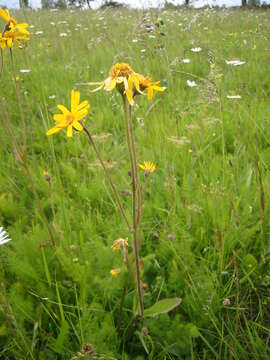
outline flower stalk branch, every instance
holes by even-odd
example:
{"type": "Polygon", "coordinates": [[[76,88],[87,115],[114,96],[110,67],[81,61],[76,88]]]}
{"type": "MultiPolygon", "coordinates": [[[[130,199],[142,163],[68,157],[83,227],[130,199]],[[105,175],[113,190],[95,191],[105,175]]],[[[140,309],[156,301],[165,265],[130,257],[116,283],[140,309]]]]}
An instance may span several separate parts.
{"type": "Polygon", "coordinates": [[[104,171],[106,179],[107,179],[111,187],[116,199],[119,210],[122,216],[125,221],[129,231],[131,231],[131,227],[128,220],[122,205],[119,195],[110,175],[106,167],[98,149],[88,129],[83,125],[83,129],[87,136],[89,141],[93,148],[104,171]]]}

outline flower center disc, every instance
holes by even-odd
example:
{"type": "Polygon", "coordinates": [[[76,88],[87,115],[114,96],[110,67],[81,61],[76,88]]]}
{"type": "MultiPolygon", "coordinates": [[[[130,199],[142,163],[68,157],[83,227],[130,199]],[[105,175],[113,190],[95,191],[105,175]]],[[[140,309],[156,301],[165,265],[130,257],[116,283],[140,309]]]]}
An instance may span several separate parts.
{"type": "Polygon", "coordinates": [[[72,114],[68,114],[67,116],[66,114],[66,124],[69,125],[74,121],[74,116],[72,114]]]}
{"type": "Polygon", "coordinates": [[[118,64],[114,65],[110,71],[110,76],[114,78],[119,77],[123,77],[127,78],[131,75],[132,71],[131,67],[127,64],[123,63],[122,64],[118,64]]]}

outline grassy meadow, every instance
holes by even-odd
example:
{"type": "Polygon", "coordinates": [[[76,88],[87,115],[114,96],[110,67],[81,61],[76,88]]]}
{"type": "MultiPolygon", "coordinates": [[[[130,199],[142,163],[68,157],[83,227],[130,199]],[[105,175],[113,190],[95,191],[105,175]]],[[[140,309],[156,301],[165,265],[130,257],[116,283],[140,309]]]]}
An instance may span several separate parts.
{"type": "Polygon", "coordinates": [[[266,10],[178,9],[135,11],[119,8],[94,11],[25,11],[12,13],[21,21],[30,25],[31,38],[24,49],[13,50],[18,85],[21,93],[26,125],[27,144],[26,169],[18,160],[7,126],[8,118],[18,145],[23,143],[23,132],[8,50],[3,51],[3,72],[0,82],[0,94],[4,104],[1,108],[0,157],[0,223],[13,239],[0,249],[0,359],[52,360],[56,359],[153,360],[190,359],[270,359],[270,353],[270,100],[270,12],[266,10]],[[145,96],[137,96],[133,108],[133,120],[138,162],[153,161],[157,170],[146,179],[141,170],[139,175],[144,189],[144,201],[140,255],[144,262],[141,274],[144,307],[149,308],[159,300],[178,297],[182,299],[181,304],[168,313],[142,318],[136,316],[136,283],[127,288],[120,320],[119,314],[125,271],[116,276],[110,274],[111,268],[122,268],[122,255],[112,250],[114,239],[128,237],[131,246],[131,235],[119,213],[111,190],[86,135],[75,131],[69,140],[64,131],[47,138],[45,132],[54,125],[53,114],[58,113],[57,104],[69,106],[71,89],[79,89],[82,98],[91,104],[89,115],[82,121],[92,133],[120,195],[123,205],[131,220],[130,169],[120,95],[116,91],[89,93],[90,88],[81,83],[105,80],[113,63],[128,62],[137,72],[150,76],[166,88],[166,92],[156,94],[150,103],[145,96]],[[54,238],[53,245],[40,208],[42,208],[54,238]],[[243,64],[227,64],[226,60],[241,60],[243,64]],[[49,172],[50,181],[45,181],[44,172],[49,172]]]}

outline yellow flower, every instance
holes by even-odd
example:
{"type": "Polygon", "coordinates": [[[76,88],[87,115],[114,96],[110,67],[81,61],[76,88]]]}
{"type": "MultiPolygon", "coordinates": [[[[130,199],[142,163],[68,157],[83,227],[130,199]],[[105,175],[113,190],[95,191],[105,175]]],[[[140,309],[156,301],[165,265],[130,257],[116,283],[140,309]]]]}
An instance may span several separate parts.
{"type": "Polygon", "coordinates": [[[28,24],[19,24],[14,26],[13,23],[9,23],[11,24],[7,25],[5,31],[1,34],[0,35],[0,48],[4,49],[4,48],[8,47],[9,48],[13,48],[14,44],[15,41],[21,49],[22,45],[22,41],[28,41],[29,39],[29,33],[26,29],[28,26],[28,24]]]}
{"type": "Polygon", "coordinates": [[[165,91],[163,87],[158,86],[159,82],[160,81],[152,82],[150,77],[146,77],[134,71],[129,64],[125,63],[118,63],[113,65],[110,70],[108,78],[101,82],[90,82],[86,85],[93,86],[99,86],[90,92],[95,92],[103,88],[106,91],[111,91],[116,88],[122,95],[126,95],[130,105],[134,105],[134,101],[133,96],[139,94],[143,94],[143,91],[147,89],[148,96],[148,100],[152,99],[154,90],[162,92],[165,91]]]}
{"type": "Polygon", "coordinates": [[[139,81],[136,74],[129,64],[125,63],[118,63],[113,65],[109,73],[109,77],[104,80],[105,81],[100,82],[88,83],[88,85],[93,86],[99,85],[98,87],[90,92],[95,92],[103,88],[105,91],[111,91],[116,88],[122,95],[126,95],[130,105],[134,105],[133,94],[133,85],[137,91],[140,92],[139,81]]]}
{"type": "Polygon", "coordinates": [[[122,239],[124,238],[120,238],[118,239],[113,242],[113,246],[112,247],[114,251],[117,251],[121,248],[119,247],[127,248],[128,244],[128,238],[122,239]]]}
{"type": "Polygon", "coordinates": [[[3,32],[0,36],[0,46],[2,49],[8,47],[8,48],[12,48],[13,46],[13,42],[16,41],[19,47],[22,47],[21,40],[25,41],[29,40],[29,36],[30,34],[27,29],[29,24],[25,23],[19,24],[15,19],[11,17],[8,10],[0,8],[0,17],[7,23],[3,32]]]}
{"type": "Polygon", "coordinates": [[[116,277],[117,276],[120,274],[121,270],[120,268],[114,268],[116,269],[111,269],[110,272],[111,275],[116,277]]]}
{"type": "Polygon", "coordinates": [[[155,164],[149,161],[144,161],[144,163],[143,164],[139,164],[139,166],[143,171],[144,169],[145,174],[147,174],[147,175],[154,172],[156,168],[155,164]]]}
{"type": "Polygon", "coordinates": [[[159,81],[152,82],[152,81],[151,77],[144,77],[143,75],[139,74],[137,74],[137,79],[139,79],[139,83],[140,93],[144,91],[145,90],[147,90],[148,99],[150,102],[153,97],[154,90],[159,92],[163,92],[165,89],[162,87],[161,87],[157,85],[161,82],[159,81]]]}
{"type": "Polygon", "coordinates": [[[62,105],[57,105],[58,109],[63,113],[61,114],[55,114],[53,117],[57,124],[57,125],[47,131],[46,134],[48,136],[54,134],[58,132],[63,128],[67,128],[67,136],[72,138],[72,128],[73,128],[79,131],[83,131],[83,127],[80,122],[87,114],[90,106],[87,100],[80,103],[80,92],[72,90],[71,97],[71,112],[66,107],[62,105]]]}

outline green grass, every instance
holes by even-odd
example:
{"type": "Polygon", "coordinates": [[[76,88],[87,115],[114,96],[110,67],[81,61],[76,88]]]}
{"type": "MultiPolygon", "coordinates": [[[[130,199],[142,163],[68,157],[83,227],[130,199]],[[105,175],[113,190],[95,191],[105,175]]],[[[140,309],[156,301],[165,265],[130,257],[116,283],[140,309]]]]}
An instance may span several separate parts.
{"type": "MultiPolygon", "coordinates": [[[[215,10],[176,10],[140,12],[108,9],[104,11],[27,12],[14,15],[33,26],[31,39],[24,50],[14,50],[15,65],[23,98],[27,132],[27,163],[43,208],[55,235],[56,248],[50,244],[48,233],[25,172],[16,158],[4,117],[1,112],[0,152],[0,223],[10,234],[12,242],[0,248],[0,359],[75,359],[85,344],[92,344],[99,359],[163,359],[270,359],[270,266],[269,215],[270,115],[269,11],[215,10]],[[112,251],[112,242],[119,237],[131,237],[119,214],[110,189],[84,134],[75,133],[72,139],[67,139],[64,131],[47,139],[45,131],[54,125],[52,115],[57,112],[56,104],[69,104],[71,89],[80,89],[82,99],[89,99],[91,110],[84,123],[97,137],[97,144],[105,160],[115,162],[110,171],[118,190],[130,189],[129,166],[120,96],[115,92],[90,94],[87,87],[75,84],[105,79],[114,62],[127,62],[137,71],[158,80],[166,79],[167,92],[155,96],[150,104],[145,97],[137,97],[134,109],[134,125],[139,163],[148,159],[157,165],[157,170],[146,183],[141,254],[145,263],[142,281],[148,285],[144,295],[145,308],[150,307],[159,299],[181,297],[182,304],[170,313],[142,320],[134,317],[135,283],[128,288],[119,335],[116,330],[119,307],[125,274],[112,279],[109,269],[121,267],[121,255],[112,251]],[[238,67],[226,65],[225,61],[237,58],[247,63],[238,67]],[[146,31],[145,24],[154,24],[161,18],[165,25],[155,26],[152,34],[146,31]],[[44,170],[51,174],[51,190],[43,175],[44,170]],[[186,84],[187,79],[196,81],[198,86],[190,89],[186,84]],[[229,100],[226,95],[242,95],[240,100],[229,100]],[[202,47],[201,53],[191,53],[190,48],[202,47]],[[185,57],[192,59],[188,65],[181,62],[185,57]],[[31,69],[30,73],[19,73],[19,69],[31,69]],[[216,65],[211,69],[209,59],[216,65]],[[59,37],[64,31],[68,37],[59,37]]],[[[9,53],[5,51],[3,72],[0,88],[18,142],[22,144],[22,131],[18,103],[10,69],[9,53]]],[[[120,195],[130,216],[131,199],[120,195]]]]}

